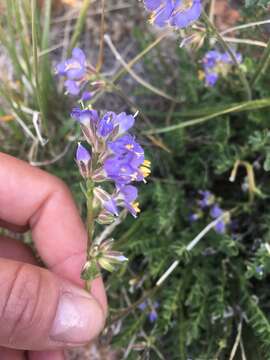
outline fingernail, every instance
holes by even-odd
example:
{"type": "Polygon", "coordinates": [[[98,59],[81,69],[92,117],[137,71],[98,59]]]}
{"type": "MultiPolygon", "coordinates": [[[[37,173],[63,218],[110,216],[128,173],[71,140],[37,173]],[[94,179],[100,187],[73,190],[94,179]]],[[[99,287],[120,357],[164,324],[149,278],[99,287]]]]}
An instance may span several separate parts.
{"type": "Polygon", "coordinates": [[[50,336],[52,340],[69,344],[75,343],[80,344],[86,343],[96,337],[102,329],[104,325],[104,317],[103,312],[96,300],[85,293],[86,296],[81,296],[81,292],[80,290],[79,295],[74,293],[63,293],[59,302],[50,336]]]}

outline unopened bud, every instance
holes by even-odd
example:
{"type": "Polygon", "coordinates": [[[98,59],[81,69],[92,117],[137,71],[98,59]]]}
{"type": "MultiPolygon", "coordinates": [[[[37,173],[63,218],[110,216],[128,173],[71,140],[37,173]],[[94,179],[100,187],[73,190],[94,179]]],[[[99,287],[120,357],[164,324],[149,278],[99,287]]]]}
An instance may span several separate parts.
{"type": "Polygon", "coordinates": [[[91,160],[91,156],[87,149],[79,143],[77,148],[76,157],[76,161],[79,168],[81,174],[84,178],[88,178],[90,174],[91,160]]]}

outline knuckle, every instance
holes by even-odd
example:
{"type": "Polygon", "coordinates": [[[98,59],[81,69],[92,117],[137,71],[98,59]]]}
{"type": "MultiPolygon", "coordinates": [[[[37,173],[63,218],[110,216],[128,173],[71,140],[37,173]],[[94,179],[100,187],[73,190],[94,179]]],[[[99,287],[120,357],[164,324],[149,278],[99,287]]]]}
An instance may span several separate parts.
{"type": "Polygon", "coordinates": [[[51,192],[53,193],[57,193],[64,196],[65,195],[70,194],[70,192],[67,186],[64,181],[54,176],[51,176],[52,181],[51,182],[51,192]]]}
{"type": "Polygon", "coordinates": [[[9,288],[2,311],[1,319],[7,323],[7,325],[9,344],[16,343],[16,339],[20,338],[21,334],[25,331],[26,328],[29,328],[36,324],[39,320],[39,316],[36,310],[40,299],[40,291],[42,284],[42,278],[40,270],[37,267],[34,272],[30,265],[26,264],[20,264],[14,274],[14,276],[9,288]]]}

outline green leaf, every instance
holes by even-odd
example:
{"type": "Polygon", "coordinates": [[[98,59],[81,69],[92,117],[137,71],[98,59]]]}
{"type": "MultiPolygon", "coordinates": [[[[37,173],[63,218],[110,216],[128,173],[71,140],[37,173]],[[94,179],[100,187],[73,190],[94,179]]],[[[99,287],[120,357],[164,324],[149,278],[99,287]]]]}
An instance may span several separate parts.
{"type": "Polygon", "coordinates": [[[246,7],[257,6],[268,6],[270,3],[270,1],[268,0],[245,0],[245,5],[246,7]]]}

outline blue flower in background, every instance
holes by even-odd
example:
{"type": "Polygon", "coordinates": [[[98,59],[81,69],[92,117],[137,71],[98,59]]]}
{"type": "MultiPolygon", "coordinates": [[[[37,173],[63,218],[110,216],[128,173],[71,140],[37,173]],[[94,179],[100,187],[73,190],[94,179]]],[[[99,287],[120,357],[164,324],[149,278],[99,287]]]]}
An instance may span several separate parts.
{"type": "MultiPolygon", "coordinates": [[[[210,211],[210,215],[213,219],[217,219],[218,218],[224,214],[224,212],[220,207],[218,204],[214,204],[210,211]]],[[[226,230],[226,226],[225,219],[221,219],[215,226],[215,229],[217,233],[224,234],[226,230]]]]}
{"type": "Polygon", "coordinates": [[[160,27],[163,27],[167,25],[169,21],[172,14],[174,8],[173,4],[173,0],[145,0],[144,2],[147,10],[152,12],[150,16],[150,23],[152,23],[160,27]]]}
{"type": "Polygon", "coordinates": [[[86,57],[83,51],[79,48],[74,48],[72,52],[72,57],[60,63],[56,67],[56,72],[58,75],[66,77],[67,79],[64,84],[66,88],[67,93],[74,96],[78,95],[80,93],[81,89],[85,83],[85,79],[87,71],[86,57]]]}
{"type": "Polygon", "coordinates": [[[176,28],[185,28],[195,21],[200,17],[202,10],[201,0],[144,0],[144,3],[147,10],[151,12],[150,18],[150,22],[160,27],[163,27],[167,25],[170,25],[176,28]]]}
{"type": "Polygon", "coordinates": [[[208,190],[204,191],[200,190],[199,193],[200,194],[202,198],[198,201],[199,207],[203,209],[206,208],[214,203],[215,199],[215,196],[209,191],[208,190]]]}
{"type": "Polygon", "coordinates": [[[60,63],[56,66],[56,73],[59,75],[64,76],[71,80],[79,80],[83,78],[85,76],[86,72],[86,57],[83,51],[79,48],[74,48],[72,52],[72,57],[60,63]]]}
{"type": "Polygon", "coordinates": [[[170,22],[171,25],[177,28],[185,28],[195,21],[200,17],[202,10],[201,0],[178,0],[175,5],[174,10],[171,17],[170,22]]]}
{"type": "Polygon", "coordinates": [[[144,312],[146,309],[148,312],[148,318],[151,323],[155,322],[158,318],[158,315],[156,310],[159,306],[159,304],[158,302],[154,302],[153,304],[148,300],[146,300],[138,306],[139,309],[144,312]]]}
{"type": "MultiPolygon", "coordinates": [[[[204,78],[206,86],[213,87],[216,83],[220,75],[226,76],[231,67],[234,63],[229,53],[223,53],[216,50],[211,50],[206,53],[202,61],[204,70],[202,78],[204,78]]],[[[234,54],[238,63],[242,63],[242,54],[234,52],[234,54]]]]}
{"type": "Polygon", "coordinates": [[[80,93],[81,90],[80,86],[80,82],[79,81],[71,80],[66,80],[64,83],[64,84],[66,88],[66,92],[71,95],[76,96],[80,93]]]}

